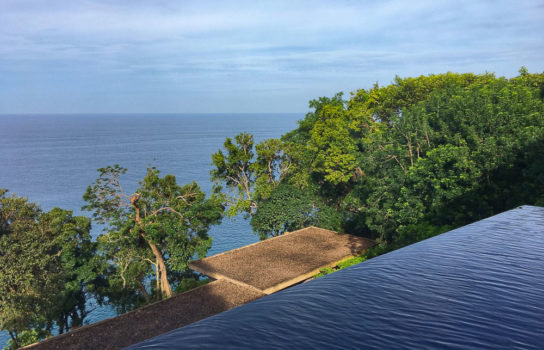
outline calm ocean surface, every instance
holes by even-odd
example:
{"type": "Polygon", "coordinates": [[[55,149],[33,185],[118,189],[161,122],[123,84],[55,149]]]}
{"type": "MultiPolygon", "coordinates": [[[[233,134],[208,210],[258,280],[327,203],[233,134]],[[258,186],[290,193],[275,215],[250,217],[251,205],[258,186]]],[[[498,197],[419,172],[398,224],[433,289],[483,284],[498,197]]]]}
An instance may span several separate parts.
{"type": "MultiPolygon", "coordinates": [[[[276,138],[296,127],[296,121],[303,118],[303,114],[216,114],[116,115],[0,115],[0,187],[39,203],[45,211],[55,206],[72,210],[77,215],[89,215],[80,211],[84,203],[82,196],[85,190],[97,177],[96,169],[109,165],[119,164],[129,170],[123,180],[127,191],[133,190],[146,171],[147,166],[156,166],[164,174],[175,174],[179,183],[183,184],[195,180],[208,194],[212,185],[209,178],[211,154],[221,148],[226,137],[232,137],[243,131],[253,133],[257,142],[269,138],[276,138]]],[[[233,220],[225,219],[222,224],[213,228],[210,233],[213,238],[213,245],[208,254],[214,254],[258,241],[258,237],[252,233],[249,223],[240,217],[233,220]]],[[[94,311],[87,320],[91,323],[113,315],[109,309],[103,308],[94,311]]],[[[9,339],[5,333],[0,333],[0,347],[9,339]]],[[[100,230],[94,229],[93,234],[98,235],[100,230]]]]}

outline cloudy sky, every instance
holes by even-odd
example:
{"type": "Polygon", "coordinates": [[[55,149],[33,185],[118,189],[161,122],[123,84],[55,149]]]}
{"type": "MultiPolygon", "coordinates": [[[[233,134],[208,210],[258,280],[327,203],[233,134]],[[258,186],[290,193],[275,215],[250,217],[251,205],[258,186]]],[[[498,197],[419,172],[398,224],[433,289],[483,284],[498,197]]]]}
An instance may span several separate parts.
{"type": "Polygon", "coordinates": [[[377,1],[196,1],[0,0],[0,113],[44,113],[155,112],[192,113],[227,112],[306,112],[309,99],[370,87],[373,83],[388,84],[398,75],[407,76],[446,72],[491,72],[509,77],[514,76],[523,64],[532,72],[544,72],[544,1],[531,0],[377,1]]]}

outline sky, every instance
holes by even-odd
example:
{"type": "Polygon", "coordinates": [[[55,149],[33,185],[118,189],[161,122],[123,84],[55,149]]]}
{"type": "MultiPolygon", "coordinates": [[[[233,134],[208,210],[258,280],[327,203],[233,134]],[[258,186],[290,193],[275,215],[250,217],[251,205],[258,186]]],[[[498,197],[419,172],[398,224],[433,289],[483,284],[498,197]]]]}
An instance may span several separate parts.
{"type": "Polygon", "coordinates": [[[531,72],[544,72],[544,1],[529,0],[379,1],[196,1],[0,0],[0,114],[33,113],[258,113],[307,112],[309,100],[342,91],[346,93],[371,86],[377,82],[382,86],[391,83],[396,75],[403,77],[453,72],[495,73],[499,76],[513,77],[523,65],[531,72]]]}

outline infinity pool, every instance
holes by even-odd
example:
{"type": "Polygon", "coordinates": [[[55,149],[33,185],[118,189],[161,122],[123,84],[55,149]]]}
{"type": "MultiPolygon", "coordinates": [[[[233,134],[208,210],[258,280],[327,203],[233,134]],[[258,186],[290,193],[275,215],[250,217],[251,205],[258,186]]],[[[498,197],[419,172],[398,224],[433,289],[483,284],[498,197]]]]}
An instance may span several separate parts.
{"type": "Polygon", "coordinates": [[[544,208],[523,206],[387,254],[304,284],[274,294],[237,308],[135,345],[130,349],[181,348],[256,348],[393,349],[397,348],[426,349],[449,348],[464,349],[511,349],[515,348],[540,349],[544,348],[544,208]]]}

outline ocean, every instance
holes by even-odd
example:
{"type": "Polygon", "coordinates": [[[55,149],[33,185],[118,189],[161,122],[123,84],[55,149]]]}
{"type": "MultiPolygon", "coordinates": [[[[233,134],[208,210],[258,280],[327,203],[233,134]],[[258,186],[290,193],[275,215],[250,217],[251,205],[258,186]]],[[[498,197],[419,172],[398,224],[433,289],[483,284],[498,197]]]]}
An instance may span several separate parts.
{"type": "MultiPolygon", "coordinates": [[[[242,131],[254,134],[256,143],[265,139],[278,137],[296,127],[303,114],[103,114],[55,115],[0,115],[0,187],[39,203],[42,209],[48,210],[56,206],[74,211],[75,215],[91,215],[80,210],[84,203],[82,196],[86,189],[98,176],[97,169],[109,165],[118,164],[128,169],[123,179],[127,191],[135,189],[139,180],[145,175],[147,166],[156,166],[163,174],[174,174],[181,185],[195,180],[205,192],[209,193],[212,187],[209,174],[211,167],[211,155],[221,148],[226,137],[233,137],[242,131]]],[[[210,234],[213,238],[213,244],[208,256],[258,241],[258,237],[252,231],[248,221],[239,216],[233,219],[225,218],[221,224],[212,228],[210,234]]],[[[87,319],[90,324],[115,315],[109,308],[104,307],[93,311],[87,319]]],[[[5,344],[9,338],[5,332],[0,332],[0,345],[5,344]]],[[[92,232],[95,237],[101,232],[96,226],[92,232]]]]}

